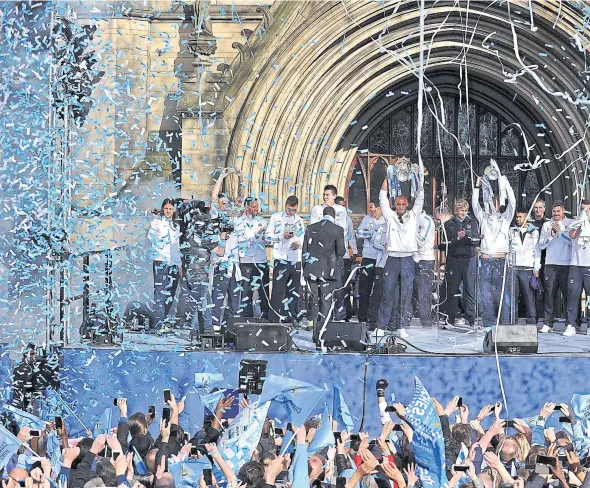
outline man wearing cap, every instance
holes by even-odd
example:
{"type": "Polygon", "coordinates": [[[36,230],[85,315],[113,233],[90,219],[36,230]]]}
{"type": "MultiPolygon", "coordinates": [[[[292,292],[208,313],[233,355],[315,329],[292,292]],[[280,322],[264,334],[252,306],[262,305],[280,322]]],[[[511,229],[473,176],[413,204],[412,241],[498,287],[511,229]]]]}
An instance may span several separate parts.
{"type": "MultiPolygon", "coordinates": [[[[544,272],[545,306],[545,320],[540,332],[545,333],[550,332],[555,318],[555,303],[559,290],[563,296],[564,303],[567,303],[568,281],[569,266],[571,259],[572,243],[567,231],[568,226],[572,224],[573,220],[565,217],[565,210],[563,201],[558,200],[552,204],[552,218],[543,225],[540,235],[538,246],[539,251],[546,250],[546,258],[544,272]]],[[[575,335],[575,329],[568,327],[563,335],[575,335]]]]}
{"type": "Polygon", "coordinates": [[[518,304],[519,300],[519,295],[523,297],[525,303],[527,323],[536,323],[536,307],[533,287],[538,287],[537,278],[534,273],[538,274],[540,267],[540,254],[537,249],[537,245],[539,238],[539,230],[533,225],[526,222],[527,212],[524,208],[516,211],[516,225],[510,229],[510,249],[514,254],[515,276],[515,303],[518,304]]]}

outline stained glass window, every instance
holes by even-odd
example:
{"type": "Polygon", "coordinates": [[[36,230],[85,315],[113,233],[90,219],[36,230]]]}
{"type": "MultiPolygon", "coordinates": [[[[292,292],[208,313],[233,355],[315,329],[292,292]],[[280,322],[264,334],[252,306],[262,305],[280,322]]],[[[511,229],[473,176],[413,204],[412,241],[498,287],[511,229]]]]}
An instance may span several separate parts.
{"type": "Polygon", "coordinates": [[[498,122],[498,118],[490,112],[485,112],[479,116],[479,156],[487,155],[492,156],[497,155],[498,122]]]}
{"type": "MultiPolygon", "coordinates": [[[[431,214],[434,207],[440,205],[445,194],[447,198],[447,205],[452,208],[455,198],[471,199],[472,179],[471,163],[475,173],[481,175],[492,158],[496,160],[513,187],[517,198],[517,205],[529,205],[542,185],[538,171],[526,172],[514,170],[514,166],[526,162],[521,131],[513,123],[518,121],[504,119],[485,105],[471,102],[468,110],[463,97],[460,105],[458,96],[442,95],[442,110],[437,96],[436,105],[430,107],[442,123],[444,111],[444,127],[438,125],[428,106],[424,107],[423,117],[421,153],[425,168],[429,172],[425,176],[425,210],[431,214]],[[444,159],[444,177],[441,160],[444,159]],[[442,189],[446,185],[446,194],[442,189]]],[[[417,137],[417,101],[414,100],[382,119],[375,121],[375,126],[369,129],[366,139],[359,145],[359,149],[368,151],[368,155],[358,156],[353,164],[367,164],[371,154],[388,155],[392,158],[406,156],[417,163],[416,143],[417,137]]],[[[366,178],[354,171],[350,172],[349,202],[354,213],[365,213],[369,198],[377,196],[386,171],[384,162],[374,163],[366,178]],[[362,190],[355,187],[362,186],[362,190]]]]}
{"type": "Polygon", "coordinates": [[[391,154],[400,154],[402,155],[411,153],[412,137],[412,107],[407,108],[399,111],[392,116],[391,132],[392,140],[391,154]]]}

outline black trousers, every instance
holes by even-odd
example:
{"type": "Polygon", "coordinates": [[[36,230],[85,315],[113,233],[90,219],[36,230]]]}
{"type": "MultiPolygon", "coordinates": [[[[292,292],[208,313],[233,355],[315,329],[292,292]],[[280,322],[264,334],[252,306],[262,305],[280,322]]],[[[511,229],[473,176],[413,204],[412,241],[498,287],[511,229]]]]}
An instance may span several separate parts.
{"type": "MultiPolygon", "coordinates": [[[[587,298],[590,296],[590,267],[578,266],[569,266],[568,282],[567,319],[567,323],[571,325],[576,325],[580,323],[581,296],[582,290],[585,290],[587,298]]],[[[586,304],[588,301],[582,307],[587,308],[586,304]]]]}
{"type": "Polygon", "coordinates": [[[242,317],[253,317],[253,294],[254,290],[258,290],[261,311],[263,318],[268,318],[269,308],[269,266],[266,261],[265,263],[240,263],[240,270],[242,275],[242,279],[241,283],[243,288],[242,298],[238,315],[242,317]]]}
{"type": "Polygon", "coordinates": [[[353,310],[350,298],[351,298],[350,290],[352,286],[350,282],[345,288],[344,285],[350,274],[351,268],[351,259],[338,258],[342,272],[339,286],[336,288],[342,288],[335,292],[335,297],[336,301],[334,314],[334,318],[336,321],[349,320],[353,314],[353,310]]]}
{"type": "Polygon", "coordinates": [[[359,322],[367,322],[372,293],[374,293],[374,288],[376,265],[376,260],[369,258],[363,258],[361,264],[361,269],[358,271],[359,275],[359,299],[358,318],[359,322]]]}
{"type": "Polygon", "coordinates": [[[367,316],[368,323],[370,324],[368,328],[372,330],[375,328],[377,320],[378,312],[380,305],[383,293],[383,278],[384,268],[378,268],[378,266],[375,270],[372,294],[371,294],[370,298],[368,311],[367,316]]]}
{"type": "Polygon", "coordinates": [[[564,309],[567,303],[568,293],[568,282],[569,266],[553,265],[547,265],[546,263],[545,268],[544,280],[545,296],[545,324],[551,326],[555,318],[555,304],[558,294],[560,290],[563,296],[564,309]]]}
{"type": "Polygon", "coordinates": [[[283,322],[290,322],[298,318],[299,300],[301,296],[301,286],[300,282],[301,268],[301,263],[295,263],[279,260],[274,261],[272,290],[270,303],[269,318],[272,322],[281,322],[279,315],[283,317],[283,322]]]}
{"type": "Polygon", "coordinates": [[[463,282],[463,296],[465,299],[464,308],[470,324],[475,323],[475,290],[476,262],[475,257],[460,259],[448,257],[445,266],[444,280],[441,287],[440,294],[441,312],[448,316],[448,321],[451,325],[456,317],[458,310],[458,295],[461,282],[463,282]]]}
{"type": "Polygon", "coordinates": [[[320,332],[327,318],[328,322],[332,319],[333,309],[330,313],[330,309],[335,301],[334,291],[339,287],[339,281],[325,280],[318,278],[314,279],[308,278],[307,282],[309,287],[310,293],[311,317],[313,317],[313,341],[317,344],[320,332]]]}
{"type": "Polygon", "coordinates": [[[535,299],[535,291],[530,286],[530,280],[533,275],[533,269],[520,269],[516,268],[515,273],[516,282],[515,297],[517,305],[521,296],[525,304],[527,323],[536,323],[536,317],[537,315],[535,299]]]}

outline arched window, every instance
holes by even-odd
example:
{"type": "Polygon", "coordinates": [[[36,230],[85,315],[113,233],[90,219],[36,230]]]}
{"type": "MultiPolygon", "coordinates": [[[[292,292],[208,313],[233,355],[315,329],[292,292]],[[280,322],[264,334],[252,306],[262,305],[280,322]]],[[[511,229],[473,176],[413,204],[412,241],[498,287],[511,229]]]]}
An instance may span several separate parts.
{"type": "MultiPolygon", "coordinates": [[[[450,206],[456,198],[471,199],[472,171],[481,176],[491,158],[495,159],[503,173],[507,176],[514,190],[518,205],[530,207],[542,184],[538,171],[526,172],[514,170],[515,166],[526,162],[526,155],[519,129],[483,104],[470,103],[468,109],[463,98],[461,105],[457,96],[443,96],[444,125],[438,124],[426,106],[423,111],[422,142],[421,154],[425,169],[425,188],[426,194],[425,209],[429,213],[446,198],[446,204],[450,206]]],[[[350,170],[347,184],[349,209],[354,213],[365,214],[371,198],[377,197],[389,161],[401,156],[408,156],[413,163],[417,163],[416,143],[417,135],[417,102],[414,101],[391,114],[370,130],[364,141],[360,145],[350,170]]],[[[442,122],[443,116],[438,103],[435,109],[438,117],[442,122]]]]}

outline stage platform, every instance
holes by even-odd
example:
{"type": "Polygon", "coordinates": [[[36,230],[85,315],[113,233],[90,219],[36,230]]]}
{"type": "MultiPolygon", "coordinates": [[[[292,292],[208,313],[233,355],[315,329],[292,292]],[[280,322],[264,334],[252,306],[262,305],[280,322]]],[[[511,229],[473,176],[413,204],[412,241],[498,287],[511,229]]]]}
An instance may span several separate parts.
{"type": "MultiPolygon", "coordinates": [[[[408,347],[404,355],[482,355],[485,329],[479,326],[476,330],[459,329],[455,330],[447,330],[435,327],[429,329],[421,327],[419,320],[413,319],[411,328],[407,329],[409,336],[405,341],[400,341],[408,347]]],[[[138,351],[165,351],[169,350],[186,351],[191,351],[190,330],[176,330],[165,336],[134,332],[125,332],[122,345],[117,347],[138,351]]],[[[590,355],[590,336],[583,334],[579,334],[573,337],[565,337],[558,333],[551,332],[546,334],[539,334],[539,348],[538,355],[590,355]]],[[[294,345],[291,352],[305,354],[316,354],[317,352],[309,330],[294,330],[291,334],[294,345]]],[[[70,347],[88,347],[88,343],[77,343],[70,347]]]]}

